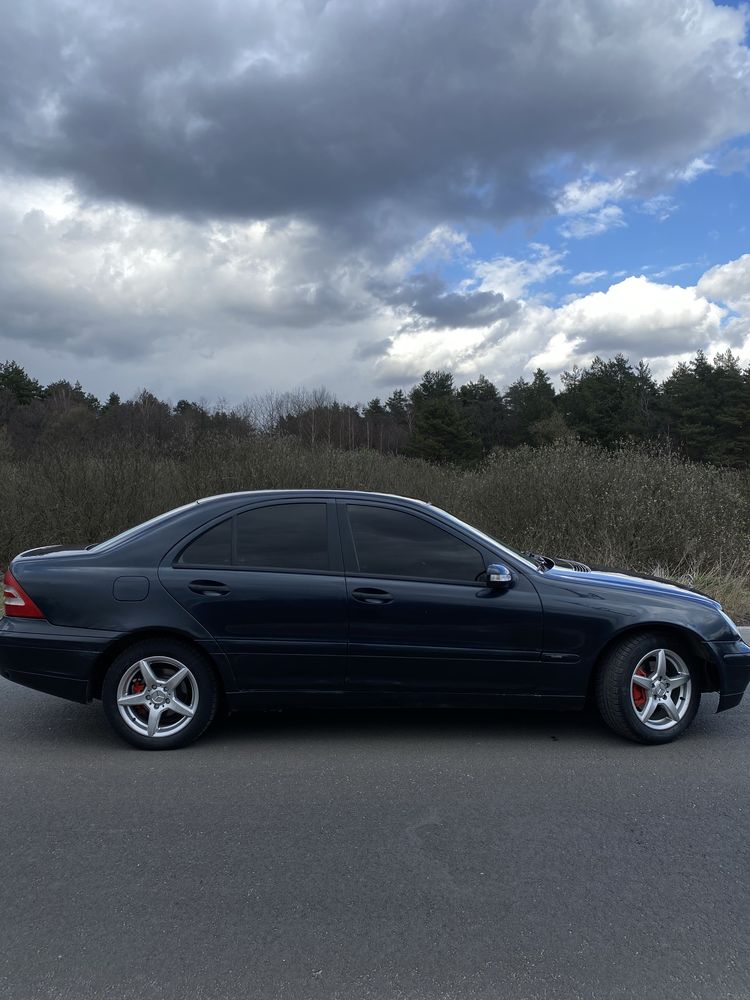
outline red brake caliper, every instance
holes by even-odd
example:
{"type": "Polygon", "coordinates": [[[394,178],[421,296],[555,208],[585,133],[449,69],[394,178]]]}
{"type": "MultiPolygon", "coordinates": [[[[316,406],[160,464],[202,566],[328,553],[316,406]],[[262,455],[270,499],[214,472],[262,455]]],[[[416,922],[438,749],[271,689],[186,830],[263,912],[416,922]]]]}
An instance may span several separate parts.
{"type": "MultiPolygon", "coordinates": [[[[645,706],[647,699],[646,690],[641,686],[633,682],[632,687],[632,695],[634,704],[637,710],[641,710],[645,706]]],[[[635,673],[644,677],[648,676],[644,670],[639,667],[635,673]]]]}
{"type": "MultiPolygon", "coordinates": [[[[140,694],[146,689],[147,685],[139,676],[131,682],[131,686],[133,694],[140,694]]],[[[138,705],[134,707],[136,712],[141,718],[148,714],[145,706],[138,705]]]]}

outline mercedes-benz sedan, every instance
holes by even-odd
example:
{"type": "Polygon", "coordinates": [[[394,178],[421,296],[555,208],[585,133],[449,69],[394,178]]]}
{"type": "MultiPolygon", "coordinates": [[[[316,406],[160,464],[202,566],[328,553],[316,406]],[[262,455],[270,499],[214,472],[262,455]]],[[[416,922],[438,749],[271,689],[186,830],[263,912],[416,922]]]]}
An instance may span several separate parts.
{"type": "Polygon", "coordinates": [[[335,491],[266,491],[229,494],[196,501],[86,549],[52,546],[21,552],[5,575],[5,617],[0,620],[0,673],[7,679],[78,702],[100,699],[113,729],[133,745],[147,749],[178,748],[198,738],[210,724],[221,701],[229,708],[285,706],[502,706],[580,708],[592,698],[612,730],[643,743],[666,743],[681,734],[694,718],[703,691],[718,691],[718,711],[737,706],[750,679],[750,650],[718,602],[678,585],[517,552],[430,504],[390,495],[335,491]]]}

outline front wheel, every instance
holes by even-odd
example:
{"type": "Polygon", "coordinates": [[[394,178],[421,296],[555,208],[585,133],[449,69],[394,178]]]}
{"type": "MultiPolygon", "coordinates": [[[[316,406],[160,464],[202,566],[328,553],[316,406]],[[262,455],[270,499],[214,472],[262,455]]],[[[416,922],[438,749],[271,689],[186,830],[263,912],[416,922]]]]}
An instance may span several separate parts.
{"type": "Polygon", "coordinates": [[[642,743],[655,744],[670,742],[682,734],[694,718],[700,704],[700,685],[698,673],[691,653],[672,637],[653,632],[624,639],[608,653],[601,666],[596,685],[597,704],[604,721],[618,734],[642,743]]]}
{"type": "Polygon", "coordinates": [[[151,750],[176,749],[191,743],[203,733],[213,719],[217,704],[217,685],[213,672],[201,654],[185,643],[168,639],[152,639],[134,644],[115,659],[105,675],[102,690],[103,707],[109,722],[121,737],[138,748],[151,750]]]}

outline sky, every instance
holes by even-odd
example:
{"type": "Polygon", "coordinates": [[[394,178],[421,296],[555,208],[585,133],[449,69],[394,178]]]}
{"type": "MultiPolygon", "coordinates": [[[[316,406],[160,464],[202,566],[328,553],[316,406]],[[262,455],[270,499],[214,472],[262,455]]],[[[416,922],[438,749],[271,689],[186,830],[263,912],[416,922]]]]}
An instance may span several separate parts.
{"type": "Polygon", "coordinates": [[[659,379],[701,347],[711,355],[729,348],[750,364],[750,11],[745,5],[696,0],[214,0],[0,0],[0,359],[15,359],[43,383],[65,377],[102,396],[147,388],[164,398],[238,401],[266,391],[325,386],[343,400],[360,403],[414,383],[427,368],[450,368],[459,384],[484,374],[502,387],[542,366],[555,379],[566,369],[620,352],[648,362],[659,379]]]}

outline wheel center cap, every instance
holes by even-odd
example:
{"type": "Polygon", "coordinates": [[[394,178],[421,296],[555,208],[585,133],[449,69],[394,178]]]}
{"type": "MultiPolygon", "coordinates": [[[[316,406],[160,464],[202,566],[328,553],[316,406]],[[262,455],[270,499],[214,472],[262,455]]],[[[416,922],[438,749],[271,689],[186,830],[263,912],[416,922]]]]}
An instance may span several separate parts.
{"type": "Polygon", "coordinates": [[[167,696],[165,691],[161,689],[156,689],[152,694],[151,698],[154,705],[159,706],[165,703],[167,696]]]}

